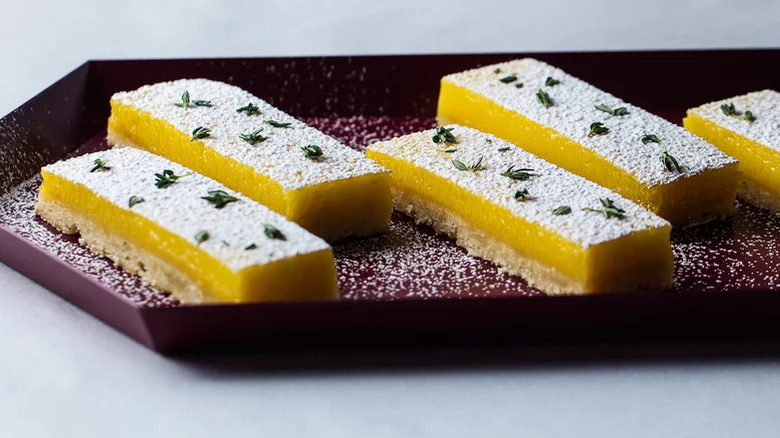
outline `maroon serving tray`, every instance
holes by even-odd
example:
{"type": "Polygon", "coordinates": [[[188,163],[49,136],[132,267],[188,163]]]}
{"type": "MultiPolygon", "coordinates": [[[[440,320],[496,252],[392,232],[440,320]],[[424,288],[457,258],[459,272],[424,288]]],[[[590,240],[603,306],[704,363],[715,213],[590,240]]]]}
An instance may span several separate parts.
{"type": "Polygon", "coordinates": [[[236,84],[358,149],[371,142],[433,126],[440,78],[447,73],[528,55],[553,64],[639,106],[679,123],[686,109],[713,100],[764,88],[780,88],[780,50],[716,50],[712,51],[677,51],[391,56],[101,61],[87,62],[9,114],[0,123],[0,260],[148,347],[162,352],[231,348],[310,347],[523,343],[610,340],[776,337],[780,332],[780,250],[780,218],[758,209],[740,204],[736,218],[672,233],[676,261],[674,289],[665,292],[600,296],[548,297],[518,279],[501,274],[488,262],[469,257],[450,241],[396,213],[389,235],[335,245],[342,295],[340,301],[184,306],[124,273],[104,259],[77,249],[76,237],[62,236],[31,215],[30,202],[14,205],[7,194],[34,196],[39,167],[70,155],[103,149],[110,94],[152,83],[186,77],[204,77],[236,84]]]}

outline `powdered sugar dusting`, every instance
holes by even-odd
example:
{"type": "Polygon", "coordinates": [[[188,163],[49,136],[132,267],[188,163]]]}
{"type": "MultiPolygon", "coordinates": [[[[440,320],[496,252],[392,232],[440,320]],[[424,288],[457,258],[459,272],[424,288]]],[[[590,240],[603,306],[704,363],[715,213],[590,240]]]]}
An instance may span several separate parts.
{"type": "Polygon", "coordinates": [[[237,87],[220,82],[203,79],[184,79],[144,86],[135,91],[115,93],[111,100],[149,112],[153,117],[170,123],[178,130],[188,135],[197,127],[211,128],[211,136],[199,140],[222,155],[251,167],[278,183],[287,191],[338,180],[387,171],[360,153],[343,145],[339,141],[296,119],[255,96],[237,87]],[[197,106],[193,104],[186,108],[177,106],[182,100],[182,95],[186,90],[193,100],[208,100],[211,106],[197,106]],[[301,148],[310,145],[316,145],[322,149],[323,155],[316,160],[306,158],[301,148]],[[247,134],[258,131],[266,139],[251,146],[238,135],[247,134]],[[257,107],[257,113],[238,112],[237,110],[251,103],[257,107]],[[267,122],[278,122],[290,124],[286,127],[273,126],[267,122]]]}
{"type": "Polygon", "coordinates": [[[457,125],[447,125],[458,143],[444,144],[431,141],[436,130],[425,131],[374,144],[368,150],[398,159],[431,172],[515,215],[549,230],[585,248],[593,245],[622,237],[637,231],[670,226],[668,222],[629,200],[611,191],[539,158],[497,137],[469,128],[457,125]],[[603,208],[599,199],[611,199],[618,208],[626,210],[624,219],[607,218],[586,208],[596,209],[603,208]],[[502,174],[511,166],[517,169],[529,168],[530,177],[524,181],[516,181],[502,174]],[[480,164],[480,169],[473,171],[464,171],[456,168],[451,160],[457,160],[467,165],[480,164]],[[570,214],[554,215],[552,211],[561,206],[570,206],[570,214]],[[519,201],[513,196],[520,188],[528,191],[527,199],[519,201]]]}
{"type": "Polygon", "coordinates": [[[445,76],[443,80],[477,93],[514,112],[518,113],[575,141],[631,174],[641,183],[648,187],[664,184],[711,169],[720,168],[736,161],[702,139],[672,123],[618,98],[566,73],[562,70],[534,59],[525,58],[479,68],[445,76]],[[660,158],[665,149],[676,158],[683,170],[679,173],[666,171],[660,158]],[[589,136],[589,126],[595,122],[601,122],[610,130],[608,134],[589,136]],[[595,108],[602,103],[612,109],[624,107],[628,110],[628,115],[614,116],[595,108]],[[536,94],[540,90],[547,92],[553,105],[547,109],[537,101],[536,94]],[[654,134],[660,139],[660,143],[651,142],[643,143],[642,138],[647,134],[654,134]],[[517,79],[510,83],[504,83],[500,79],[514,73],[517,79]],[[548,77],[561,82],[551,86],[545,84],[548,77]],[[520,83],[524,85],[520,88],[514,86],[520,83]]]}
{"type": "Polygon", "coordinates": [[[97,152],[58,162],[45,167],[43,171],[83,186],[115,206],[141,216],[198,247],[236,272],[250,266],[261,265],[302,254],[330,248],[326,242],[264,206],[228,189],[216,182],[162,157],[135,148],[115,148],[108,151],[97,152]],[[202,197],[208,197],[211,190],[221,190],[239,199],[218,209],[202,197]],[[156,175],[166,169],[172,170],[175,175],[189,175],[179,179],[167,188],[159,188],[155,185],[156,175]],[[286,236],[285,240],[268,238],[264,232],[266,224],[277,228],[286,236]],[[95,158],[104,160],[108,169],[90,172],[95,158]],[[196,243],[193,236],[204,230],[211,236],[203,243],[196,243]],[[128,201],[133,196],[144,198],[143,202],[130,207],[128,201]],[[244,249],[253,243],[256,247],[251,250],[244,249]]]}
{"type": "MultiPolygon", "coordinates": [[[[430,228],[416,225],[403,215],[394,214],[388,234],[366,239],[352,240],[334,246],[342,298],[349,300],[388,300],[520,296],[535,296],[544,294],[527,286],[522,279],[499,273],[494,264],[469,256],[450,239],[436,235],[430,228]]],[[[672,232],[672,247],[675,258],[674,293],[721,293],[726,291],[780,288],[780,218],[749,205],[737,204],[737,215],[727,220],[672,232]]],[[[34,210],[41,177],[37,176],[0,197],[0,225],[105,285],[117,294],[138,305],[150,307],[179,305],[175,300],[115,266],[112,262],[78,245],[77,237],[63,235],[35,217],[34,210]]],[[[434,125],[433,118],[395,117],[351,117],[330,119],[320,118],[307,120],[348,144],[366,138],[382,140],[428,128],[434,125]]],[[[106,149],[104,134],[99,134],[75,153],[106,149]]]]}
{"type": "Polygon", "coordinates": [[[705,104],[696,108],[690,109],[689,113],[710,121],[731,131],[774,150],[780,153],[780,93],[773,90],[764,90],[705,104]],[[740,117],[727,116],[720,108],[725,104],[734,104],[736,110],[742,114],[746,111],[750,111],[756,118],[752,123],[740,117]]]}

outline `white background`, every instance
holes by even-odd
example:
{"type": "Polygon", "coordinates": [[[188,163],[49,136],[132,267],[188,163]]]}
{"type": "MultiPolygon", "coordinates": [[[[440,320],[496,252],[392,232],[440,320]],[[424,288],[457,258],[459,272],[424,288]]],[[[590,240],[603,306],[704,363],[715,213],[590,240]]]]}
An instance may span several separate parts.
{"type": "MultiPolygon", "coordinates": [[[[597,346],[495,350],[416,351],[352,354],[266,354],[171,359],[154,354],[0,264],[0,437],[270,436],[312,437],[469,436],[692,437],[779,436],[780,376],[776,343],[623,347],[597,346]]],[[[742,47],[777,47],[780,42],[780,2],[776,1],[504,1],[441,2],[409,1],[257,1],[213,3],[200,1],[144,2],[0,0],[0,113],[5,114],[88,58],[202,57],[288,55],[742,47]]]]}

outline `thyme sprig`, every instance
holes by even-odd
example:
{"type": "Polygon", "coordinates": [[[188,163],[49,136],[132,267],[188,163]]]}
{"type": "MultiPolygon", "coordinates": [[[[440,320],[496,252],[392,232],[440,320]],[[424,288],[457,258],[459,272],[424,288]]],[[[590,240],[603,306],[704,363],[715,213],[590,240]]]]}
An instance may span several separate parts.
{"type": "Polygon", "coordinates": [[[607,113],[614,116],[621,116],[628,115],[629,111],[624,107],[620,107],[613,109],[608,106],[604,104],[599,104],[594,107],[599,110],[607,113]]]}
{"type": "Polygon", "coordinates": [[[209,190],[207,195],[200,198],[206,200],[212,204],[215,208],[220,209],[224,208],[228,203],[240,201],[239,199],[222,190],[209,190]]]}
{"type": "Polygon", "coordinates": [[[536,94],[536,99],[540,104],[546,108],[548,108],[552,105],[552,101],[547,93],[540,89],[539,89],[537,93],[536,94]]]}
{"type": "Polygon", "coordinates": [[[445,128],[440,126],[436,128],[436,133],[432,137],[432,141],[437,144],[440,143],[457,143],[456,139],[452,132],[454,128],[445,128]]]}
{"type": "Polygon", "coordinates": [[[185,90],[181,97],[181,102],[173,104],[179,107],[189,108],[190,104],[197,106],[208,107],[212,107],[212,101],[208,100],[191,100],[189,90],[185,90]]]}
{"type": "Polygon", "coordinates": [[[192,134],[191,141],[193,141],[210,137],[211,133],[211,129],[205,127],[199,126],[192,131],[192,134]]]}
{"type": "Polygon", "coordinates": [[[265,120],[264,123],[276,128],[288,128],[293,124],[290,122],[281,122],[273,120],[265,120]]]}
{"type": "Polygon", "coordinates": [[[268,224],[264,224],[264,234],[270,239],[282,240],[286,240],[286,236],[282,232],[272,225],[268,224]]]}
{"type": "Polygon", "coordinates": [[[238,137],[246,142],[251,145],[253,145],[259,142],[263,142],[269,138],[261,135],[262,128],[248,134],[244,133],[238,133],[238,137]]]}
{"type": "Polygon", "coordinates": [[[484,157],[480,157],[475,163],[471,165],[467,165],[460,161],[456,160],[452,160],[452,163],[455,168],[461,171],[476,171],[485,169],[482,164],[484,157]]]}
{"type": "Polygon", "coordinates": [[[93,173],[97,171],[106,171],[111,169],[111,167],[107,165],[108,160],[98,159],[93,160],[94,166],[88,172],[93,173]]]}
{"type": "Polygon", "coordinates": [[[521,168],[515,169],[513,165],[499,175],[507,177],[513,180],[517,180],[522,181],[529,179],[533,175],[527,172],[533,172],[535,169],[525,168],[521,168]]]}
{"type": "Polygon", "coordinates": [[[154,174],[156,178],[155,183],[156,187],[161,189],[169,187],[179,179],[188,176],[192,174],[192,172],[181,175],[175,175],[173,171],[169,169],[166,169],[159,173],[154,174]]]}
{"type": "Polygon", "coordinates": [[[616,218],[620,219],[624,218],[625,210],[619,208],[614,205],[613,201],[607,198],[599,198],[602,205],[602,209],[584,208],[582,210],[589,211],[599,213],[603,215],[606,219],[612,218],[616,218]]]}
{"type": "Polygon", "coordinates": [[[249,116],[260,113],[259,108],[259,107],[250,102],[246,105],[237,109],[236,112],[240,113],[244,113],[248,116],[249,116]]]}
{"type": "Polygon", "coordinates": [[[545,85],[548,86],[554,86],[559,84],[561,80],[557,80],[551,77],[547,77],[545,81],[545,85]]]}
{"type": "Polygon", "coordinates": [[[590,125],[589,129],[588,138],[592,137],[596,135],[604,135],[608,133],[609,132],[609,128],[605,126],[604,126],[602,122],[595,122],[590,125]]]}
{"type": "Polygon", "coordinates": [[[756,119],[752,112],[748,110],[744,112],[744,114],[736,109],[733,103],[724,104],[720,107],[722,111],[725,115],[745,120],[751,123],[755,121],[756,119]]]}

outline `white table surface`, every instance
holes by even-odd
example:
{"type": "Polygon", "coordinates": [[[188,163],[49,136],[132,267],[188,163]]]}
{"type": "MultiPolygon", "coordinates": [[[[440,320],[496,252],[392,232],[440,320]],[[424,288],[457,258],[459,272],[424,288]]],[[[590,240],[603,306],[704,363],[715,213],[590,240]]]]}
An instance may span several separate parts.
{"type": "MultiPolygon", "coordinates": [[[[351,354],[266,354],[178,358],[161,358],[0,263],[0,437],[308,436],[359,437],[510,437],[767,437],[780,435],[778,344],[756,343],[646,347],[593,346],[500,350],[463,350],[351,354]]],[[[132,2],[3,0],[0,6],[0,113],[5,114],[88,58],[235,56],[737,47],[777,47],[780,42],[780,1],[719,1],[633,1],[477,2],[471,7],[449,2],[399,1],[253,1],[212,4],[204,1],[132,2]]]]}

